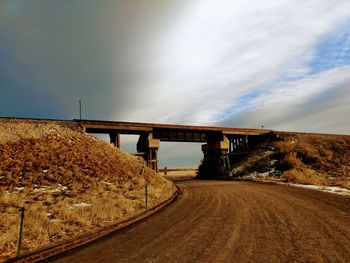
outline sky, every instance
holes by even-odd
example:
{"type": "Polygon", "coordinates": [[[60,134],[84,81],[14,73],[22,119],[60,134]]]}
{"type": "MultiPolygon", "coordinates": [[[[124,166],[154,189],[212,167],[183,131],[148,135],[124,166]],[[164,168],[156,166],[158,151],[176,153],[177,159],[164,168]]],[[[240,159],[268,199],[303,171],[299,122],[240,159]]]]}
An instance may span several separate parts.
{"type": "MultiPolygon", "coordinates": [[[[79,118],[78,100],[82,101],[82,114],[84,119],[95,119],[124,121],[257,128],[262,127],[279,130],[350,134],[350,0],[261,0],[251,1],[235,0],[134,0],[96,1],[82,0],[68,1],[0,0],[0,116],[68,119],[79,118]]],[[[178,144],[162,142],[160,150],[160,166],[197,166],[201,155],[200,144],[178,144]]],[[[123,136],[122,148],[134,152],[136,136],[123,136]]]]}

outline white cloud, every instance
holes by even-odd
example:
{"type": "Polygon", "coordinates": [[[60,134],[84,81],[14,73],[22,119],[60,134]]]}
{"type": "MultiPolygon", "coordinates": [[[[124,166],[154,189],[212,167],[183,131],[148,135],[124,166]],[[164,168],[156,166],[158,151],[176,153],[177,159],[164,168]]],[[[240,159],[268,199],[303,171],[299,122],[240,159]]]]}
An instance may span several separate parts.
{"type": "MultiPolygon", "coordinates": [[[[348,37],[343,34],[350,24],[350,0],[257,0],[253,1],[239,0],[170,0],[166,1],[152,0],[137,1],[119,0],[106,3],[88,2],[43,5],[34,1],[19,4],[12,1],[0,2],[0,19],[1,51],[0,62],[1,74],[0,83],[3,100],[0,104],[0,110],[10,116],[20,108],[19,116],[34,117],[32,112],[48,118],[54,117],[46,110],[54,104],[59,105],[65,114],[62,118],[77,117],[77,100],[83,99],[83,118],[194,124],[204,124],[255,127],[265,126],[277,129],[349,133],[350,69],[345,65],[349,50],[349,44],[337,47],[330,57],[325,56],[317,61],[319,69],[327,68],[326,72],[315,73],[309,62],[320,56],[315,49],[328,36],[339,38],[338,44],[348,37]],[[34,111],[36,102],[42,106],[34,111]],[[6,94],[13,94],[10,100],[6,94]],[[29,99],[35,94],[35,100],[29,99]]],[[[165,146],[162,155],[173,161],[182,154],[182,146],[170,150],[171,146],[165,146]]],[[[135,138],[123,138],[125,148],[134,148],[135,138]]],[[[195,146],[185,146],[192,153],[198,150],[195,146]]]]}
{"type": "Polygon", "coordinates": [[[350,84],[350,66],[345,66],[343,67],[337,68],[326,71],[319,74],[303,78],[298,80],[281,82],[274,86],[263,94],[250,102],[258,108],[271,107],[271,105],[282,104],[282,105],[289,104],[298,104],[310,100],[314,95],[321,94],[327,90],[335,89],[336,88],[341,87],[345,84],[350,84]]]}
{"type": "Polygon", "coordinates": [[[350,17],[350,2],[346,0],[331,1],[317,0],[310,1],[292,0],[278,1],[270,0],[249,2],[243,1],[227,1],[204,0],[192,1],[174,18],[172,23],[166,25],[163,32],[154,43],[153,48],[156,52],[150,52],[148,71],[153,77],[133,84],[145,89],[144,99],[126,116],[130,120],[199,124],[214,124],[225,119],[227,112],[236,106],[242,108],[241,103],[249,103],[253,106],[260,107],[281,100],[286,103],[305,100],[322,92],[330,86],[335,86],[340,72],[329,72],[321,78],[328,80],[322,85],[315,84],[314,78],[305,78],[312,69],[306,65],[314,58],[316,44],[326,35],[342,26],[350,17]],[[249,102],[241,102],[242,95],[261,94],[256,98],[249,102]],[[290,81],[295,78],[302,81],[290,81]]]}
{"type": "Polygon", "coordinates": [[[255,108],[231,119],[227,119],[223,122],[228,125],[234,125],[248,127],[258,127],[263,124],[266,128],[272,128],[278,130],[285,130],[334,133],[350,134],[350,124],[349,120],[350,108],[350,66],[330,70],[319,74],[307,79],[302,79],[298,81],[286,82],[262,95],[251,102],[255,108]]]}

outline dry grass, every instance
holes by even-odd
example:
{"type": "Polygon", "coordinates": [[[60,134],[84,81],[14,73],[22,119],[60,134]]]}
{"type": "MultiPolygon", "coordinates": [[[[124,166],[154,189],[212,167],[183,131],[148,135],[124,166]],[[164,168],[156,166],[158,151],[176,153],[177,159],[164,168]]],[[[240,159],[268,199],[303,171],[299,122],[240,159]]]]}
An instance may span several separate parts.
{"type": "Polygon", "coordinates": [[[275,140],[269,139],[259,145],[248,155],[238,160],[233,164],[231,174],[234,176],[246,176],[254,172],[259,173],[269,172],[269,174],[277,180],[283,180],[294,183],[309,184],[324,186],[332,186],[337,185],[350,189],[350,136],[336,135],[308,134],[280,132],[278,135],[279,139],[275,140]]]}
{"type": "Polygon", "coordinates": [[[350,136],[311,134],[295,134],[281,133],[281,140],[273,143],[276,150],[274,156],[279,160],[276,166],[279,170],[283,171],[283,177],[292,182],[297,183],[321,185],[341,185],[349,189],[350,175],[350,136]]]}
{"type": "Polygon", "coordinates": [[[314,170],[306,169],[292,169],[283,173],[283,177],[287,179],[288,182],[303,184],[320,185],[327,185],[327,181],[316,172],[314,170]]]}
{"type": "Polygon", "coordinates": [[[186,180],[193,179],[197,174],[197,170],[195,169],[190,170],[188,169],[180,170],[182,169],[176,169],[178,170],[169,171],[168,169],[167,174],[166,176],[164,173],[165,172],[159,172],[159,173],[161,176],[173,181],[182,180],[186,180]]]}
{"type": "Polygon", "coordinates": [[[0,209],[1,213],[0,222],[0,260],[15,255],[20,216],[18,207],[26,207],[23,236],[23,251],[26,252],[64,240],[78,234],[100,228],[124,219],[144,210],[145,185],[148,185],[149,201],[149,207],[153,206],[170,197],[174,190],[173,185],[147,168],[141,173],[144,167],[143,161],[123,152],[118,149],[79,131],[79,127],[75,124],[70,122],[48,122],[5,120],[0,119],[0,209]]]}

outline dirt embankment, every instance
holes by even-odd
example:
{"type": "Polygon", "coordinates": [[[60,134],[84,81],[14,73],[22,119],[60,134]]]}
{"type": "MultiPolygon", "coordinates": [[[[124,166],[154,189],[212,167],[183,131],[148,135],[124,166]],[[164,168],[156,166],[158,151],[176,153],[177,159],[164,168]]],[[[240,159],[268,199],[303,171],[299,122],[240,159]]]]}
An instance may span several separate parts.
{"type": "Polygon", "coordinates": [[[19,224],[19,212],[18,207],[26,207],[23,236],[23,252],[25,252],[58,242],[84,232],[97,229],[126,218],[144,210],[145,185],[149,186],[148,191],[149,208],[170,197],[174,190],[173,185],[144,166],[144,162],[114,147],[81,132],[79,125],[73,122],[45,121],[31,121],[7,119],[0,119],[0,260],[15,255],[19,224]]]}
{"type": "Polygon", "coordinates": [[[232,176],[239,176],[249,178],[260,177],[280,179],[284,181],[295,183],[320,185],[323,186],[331,186],[338,185],[350,189],[350,136],[342,135],[330,135],[281,132],[277,134],[278,139],[266,141],[260,145],[254,151],[234,165],[232,172],[232,176]]]}

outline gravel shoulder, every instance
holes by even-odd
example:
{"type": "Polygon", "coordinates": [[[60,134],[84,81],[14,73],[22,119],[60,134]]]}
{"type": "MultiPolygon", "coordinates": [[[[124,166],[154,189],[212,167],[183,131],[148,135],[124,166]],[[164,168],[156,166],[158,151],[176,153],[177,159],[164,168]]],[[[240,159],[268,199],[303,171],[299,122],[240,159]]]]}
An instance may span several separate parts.
{"type": "Polygon", "coordinates": [[[213,262],[347,262],[350,257],[350,197],[336,195],[305,189],[278,185],[249,182],[201,181],[189,181],[179,183],[181,194],[175,203],[161,212],[137,224],[123,230],[108,238],[69,253],[57,258],[56,262],[213,262]]]}

